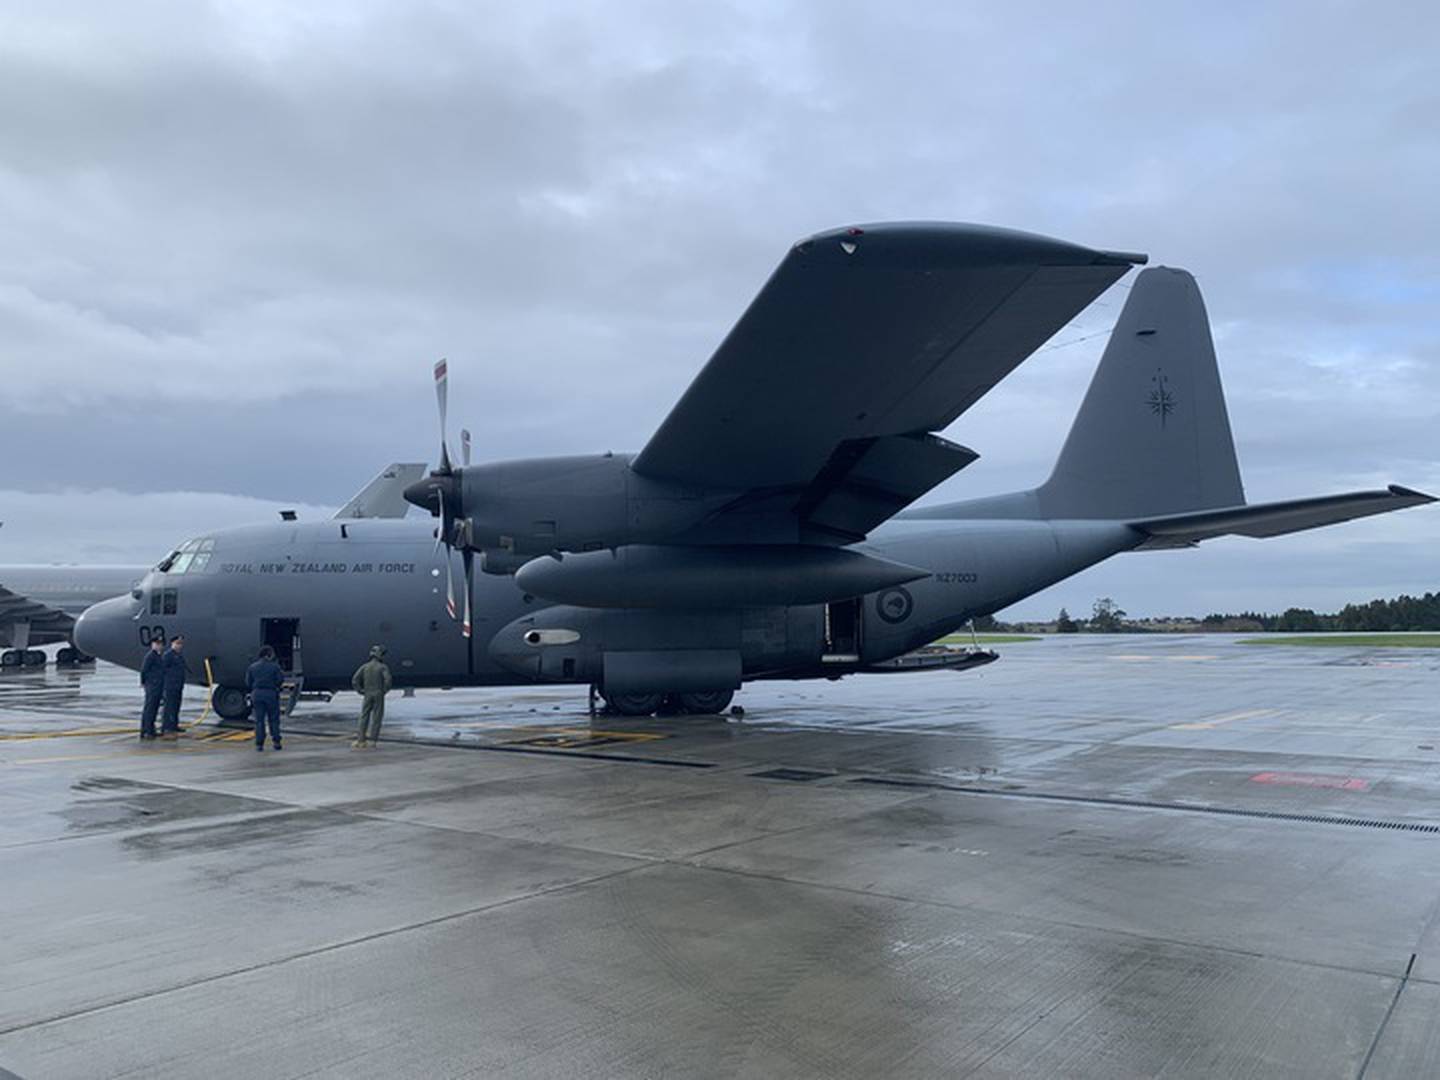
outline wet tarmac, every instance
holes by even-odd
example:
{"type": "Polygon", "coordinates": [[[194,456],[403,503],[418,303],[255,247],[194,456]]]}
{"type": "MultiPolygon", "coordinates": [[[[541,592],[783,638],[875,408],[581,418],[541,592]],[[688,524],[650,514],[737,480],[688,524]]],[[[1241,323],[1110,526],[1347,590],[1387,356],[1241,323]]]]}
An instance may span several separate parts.
{"type": "Polygon", "coordinates": [[[1440,651],[1245,647],[1226,637],[1066,637],[1000,647],[1001,661],[974,672],[867,676],[835,684],[753,684],[736,697],[744,717],[589,718],[575,689],[427,692],[391,699],[384,745],[370,752],[349,749],[354,696],[300,706],[281,753],[256,754],[244,733],[200,724],[171,746],[136,742],[137,677],[114,668],[0,676],[0,1067],[21,1077],[720,1076],[1410,1077],[1440,1075],[1440,651]]]}

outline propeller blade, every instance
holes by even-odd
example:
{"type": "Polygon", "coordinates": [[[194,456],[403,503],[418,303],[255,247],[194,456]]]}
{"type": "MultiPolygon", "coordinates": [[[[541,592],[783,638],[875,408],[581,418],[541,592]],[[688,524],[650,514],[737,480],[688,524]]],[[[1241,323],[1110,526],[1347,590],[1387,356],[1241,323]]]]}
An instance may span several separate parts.
{"type": "Polygon", "coordinates": [[[449,617],[454,621],[457,617],[457,608],[453,585],[452,558],[452,552],[447,545],[446,554],[446,606],[449,617]]]}
{"type": "Polygon", "coordinates": [[[448,452],[447,439],[448,379],[447,361],[443,358],[434,365],[434,377],[440,424],[441,442],[440,473],[448,473],[452,470],[448,452]]]}
{"type": "Polygon", "coordinates": [[[473,590],[473,552],[468,547],[463,550],[464,584],[465,589],[464,604],[464,616],[462,624],[462,633],[467,639],[471,637],[472,624],[471,597],[473,590]]]}
{"type": "Polygon", "coordinates": [[[471,435],[468,429],[462,428],[460,433],[462,466],[469,466],[471,461],[471,435]]]}

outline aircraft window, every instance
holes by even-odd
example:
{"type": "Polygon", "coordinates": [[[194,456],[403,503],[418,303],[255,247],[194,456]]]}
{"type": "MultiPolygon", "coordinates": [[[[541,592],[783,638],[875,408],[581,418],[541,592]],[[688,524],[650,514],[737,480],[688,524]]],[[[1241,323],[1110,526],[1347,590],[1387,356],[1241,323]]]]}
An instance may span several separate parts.
{"type": "Polygon", "coordinates": [[[167,615],[173,615],[177,613],[178,599],[178,591],[172,587],[161,590],[163,597],[163,609],[162,614],[167,615]]]}
{"type": "Polygon", "coordinates": [[[201,552],[212,552],[214,547],[214,542],[213,538],[208,538],[200,541],[197,550],[201,552]]]}
{"type": "Polygon", "coordinates": [[[198,572],[204,570],[210,560],[212,554],[208,551],[202,550],[195,555],[189,569],[192,572],[198,572]]]}
{"type": "Polygon", "coordinates": [[[170,568],[178,557],[180,553],[178,550],[171,553],[156,566],[157,572],[168,572],[170,568]]]}
{"type": "Polygon", "coordinates": [[[149,601],[149,612],[153,615],[161,614],[162,590],[158,589],[151,590],[149,601]]]}
{"type": "Polygon", "coordinates": [[[178,574],[185,573],[194,557],[193,552],[183,550],[175,559],[170,572],[178,574]]]}

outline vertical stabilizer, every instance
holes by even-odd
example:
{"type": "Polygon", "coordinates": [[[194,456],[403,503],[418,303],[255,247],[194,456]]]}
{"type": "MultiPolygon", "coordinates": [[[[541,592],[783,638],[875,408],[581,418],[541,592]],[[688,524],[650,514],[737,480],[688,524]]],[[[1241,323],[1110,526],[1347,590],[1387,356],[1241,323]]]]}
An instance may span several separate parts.
{"type": "Polygon", "coordinates": [[[1130,519],[1244,504],[1244,495],[1206,311],[1194,278],[1184,270],[1156,267],[1139,273],[1050,478],[1037,491],[1041,515],[1047,518],[1130,519]]]}

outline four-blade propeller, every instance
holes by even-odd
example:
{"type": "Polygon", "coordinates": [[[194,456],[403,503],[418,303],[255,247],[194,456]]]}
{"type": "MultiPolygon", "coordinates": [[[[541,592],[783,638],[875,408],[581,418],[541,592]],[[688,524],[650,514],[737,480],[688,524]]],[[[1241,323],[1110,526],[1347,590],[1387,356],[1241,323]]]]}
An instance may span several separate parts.
{"type": "MultiPolygon", "coordinates": [[[[410,501],[431,507],[431,513],[440,520],[436,532],[436,553],[444,545],[446,570],[446,608],[452,621],[460,616],[462,634],[468,638],[472,629],[471,604],[474,559],[469,540],[469,523],[464,514],[461,496],[462,475],[453,467],[448,449],[447,421],[448,401],[448,369],[446,360],[442,359],[434,365],[434,378],[441,437],[439,463],[427,478],[406,492],[410,501]],[[464,577],[463,605],[456,603],[452,565],[453,554],[456,547],[461,549],[464,577]]],[[[461,452],[462,468],[470,464],[471,444],[469,429],[461,429],[461,452]]]]}

